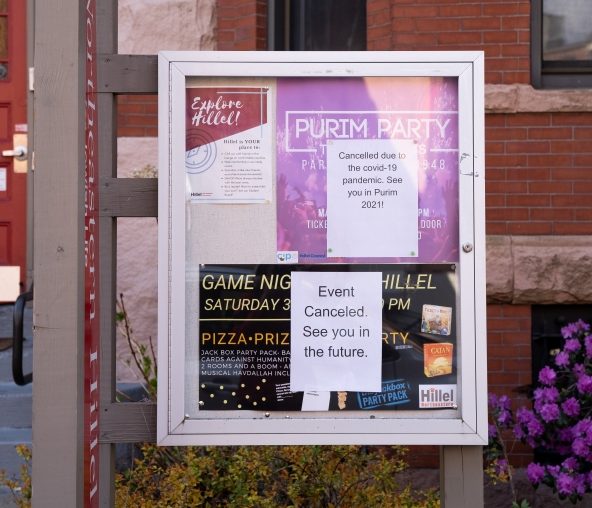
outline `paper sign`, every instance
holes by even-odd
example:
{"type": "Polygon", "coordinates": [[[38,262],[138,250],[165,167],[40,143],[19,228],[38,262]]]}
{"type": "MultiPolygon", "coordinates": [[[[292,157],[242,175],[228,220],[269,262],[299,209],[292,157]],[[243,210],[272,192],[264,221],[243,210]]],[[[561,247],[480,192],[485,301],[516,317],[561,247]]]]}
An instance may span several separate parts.
{"type": "Polygon", "coordinates": [[[20,293],[20,287],[19,283],[20,279],[20,266],[0,266],[0,302],[15,302],[20,293]]]}
{"type": "Polygon", "coordinates": [[[271,130],[269,120],[270,90],[263,87],[196,87],[186,89],[186,143],[185,162],[190,201],[202,203],[258,203],[271,201],[271,130]]]}
{"type": "Polygon", "coordinates": [[[293,272],[291,291],[291,366],[290,391],[356,391],[379,392],[381,388],[382,351],[381,346],[382,316],[382,277],[380,272],[293,272]]]}
{"type": "Polygon", "coordinates": [[[320,392],[310,391],[308,392],[304,392],[302,404],[301,411],[325,411],[329,410],[330,406],[330,392],[320,392]]]}
{"type": "Polygon", "coordinates": [[[0,192],[5,192],[7,189],[7,172],[6,168],[0,168],[0,192]]]}
{"type": "Polygon", "coordinates": [[[409,140],[330,140],[327,145],[327,257],[416,257],[418,253],[418,172],[417,144],[409,140]]]}

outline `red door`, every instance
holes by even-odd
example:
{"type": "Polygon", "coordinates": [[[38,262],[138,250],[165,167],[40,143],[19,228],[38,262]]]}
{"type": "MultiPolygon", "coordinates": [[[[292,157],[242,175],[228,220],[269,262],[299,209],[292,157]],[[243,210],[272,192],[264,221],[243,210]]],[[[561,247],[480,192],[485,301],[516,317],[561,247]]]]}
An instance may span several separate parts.
{"type": "Polygon", "coordinates": [[[27,170],[26,161],[18,161],[16,157],[5,153],[26,144],[27,118],[27,88],[26,81],[27,69],[26,34],[26,0],[0,0],[0,155],[0,213],[0,301],[12,301],[14,293],[24,289],[26,277],[26,239],[27,229],[26,206],[26,186],[27,174],[23,172],[27,170]]]}

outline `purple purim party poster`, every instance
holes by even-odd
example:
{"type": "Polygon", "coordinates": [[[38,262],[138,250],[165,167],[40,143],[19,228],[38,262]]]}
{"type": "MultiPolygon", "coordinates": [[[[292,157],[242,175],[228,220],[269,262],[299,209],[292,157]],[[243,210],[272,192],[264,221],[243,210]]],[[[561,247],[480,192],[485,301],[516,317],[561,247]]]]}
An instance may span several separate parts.
{"type": "Polygon", "coordinates": [[[277,175],[278,253],[294,253],[299,263],[379,262],[396,263],[453,263],[459,261],[458,242],[459,194],[458,79],[450,77],[367,77],[363,78],[280,78],[277,82],[277,175]]]}

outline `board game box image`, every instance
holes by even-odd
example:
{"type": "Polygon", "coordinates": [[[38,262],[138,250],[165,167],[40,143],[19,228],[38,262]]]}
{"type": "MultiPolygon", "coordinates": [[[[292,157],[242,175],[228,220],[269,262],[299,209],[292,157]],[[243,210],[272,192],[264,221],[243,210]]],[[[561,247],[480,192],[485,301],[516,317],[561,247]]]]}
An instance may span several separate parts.
{"type": "Polygon", "coordinates": [[[426,377],[433,377],[445,375],[452,373],[453,349],[453,343],[431,343],[423,345],[424,359],[424,373],[426,377]]]}
{"type": "Polygon", "coordinates": [[[433,305],[423,304],[422,315],[421,332],[447,336],[450,335],[452,312],[452,308],[433,305]]]}

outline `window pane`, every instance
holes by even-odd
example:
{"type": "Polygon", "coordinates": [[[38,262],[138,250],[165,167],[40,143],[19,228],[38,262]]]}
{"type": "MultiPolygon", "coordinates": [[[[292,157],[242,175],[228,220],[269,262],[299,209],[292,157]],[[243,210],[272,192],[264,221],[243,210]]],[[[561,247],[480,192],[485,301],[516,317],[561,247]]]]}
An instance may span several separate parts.
{"type": "Polygon", "coordinates": [[[305,48],[301,49],[312,50],[366,50],[366,0],[326,0],[321,2],[309,0],[305,3],[305,48]]]}
{"type": "Polygon", "coordinates": [[[543,0],[543,60],[561,60],[565,61],[582,60],[592,60],[592,0],[543,0]]]}

